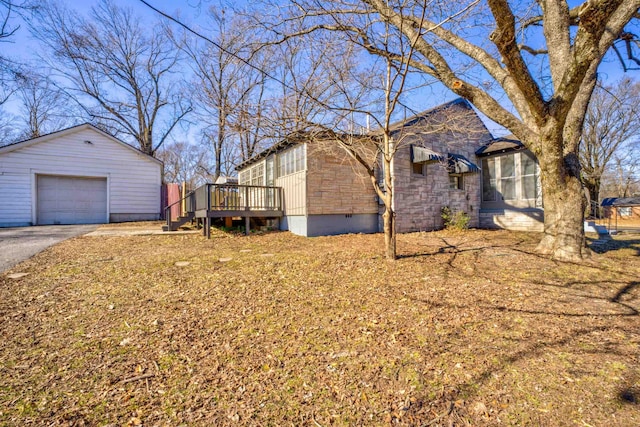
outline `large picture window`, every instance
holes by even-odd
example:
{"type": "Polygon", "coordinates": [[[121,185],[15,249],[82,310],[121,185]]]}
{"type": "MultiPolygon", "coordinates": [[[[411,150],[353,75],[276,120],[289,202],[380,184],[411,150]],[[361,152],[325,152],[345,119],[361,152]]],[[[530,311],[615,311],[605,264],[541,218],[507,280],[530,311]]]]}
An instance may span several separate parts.
{"type": "Polygon", "coordinates": [[[482,161],[482,184],[483,188],[482,197],[483,201],[488,202],[522,200],[533,200],[537,199],[538,192],[537,163],[535,158],[530,152],[521,152],[503,155],[499,157],[485,158],[482,161]]]}
{"type": "Polygon", "coordinates": [[[278,155],[278,177],[289,175],[306,169],[305,161],[305,144],[301,144],[278,155]]]}

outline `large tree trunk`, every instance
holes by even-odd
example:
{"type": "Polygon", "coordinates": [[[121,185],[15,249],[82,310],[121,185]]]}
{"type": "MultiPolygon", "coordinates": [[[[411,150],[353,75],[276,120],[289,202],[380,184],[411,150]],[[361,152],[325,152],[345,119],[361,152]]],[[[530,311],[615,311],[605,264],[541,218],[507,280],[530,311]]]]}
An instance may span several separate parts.
{"type": "MultiPolygon", "coordinates": [[[[555,259],[570,261],[578,261],[590,255],[590,251],[586,246],[584,231],[584,215],[586,202],[580,178],[580,168],[577,153],[563,154],[560,148],[553,148],[561,145],[548,141],[543,141],[542,146],[546,147],[538,157],[542,173],[542,189],[544,208],[544,235],[537,248],[538,252],[550,256],[555,259]]],[[[543,136],[543,138],[554,138],[551,136],[543,136]]]]}

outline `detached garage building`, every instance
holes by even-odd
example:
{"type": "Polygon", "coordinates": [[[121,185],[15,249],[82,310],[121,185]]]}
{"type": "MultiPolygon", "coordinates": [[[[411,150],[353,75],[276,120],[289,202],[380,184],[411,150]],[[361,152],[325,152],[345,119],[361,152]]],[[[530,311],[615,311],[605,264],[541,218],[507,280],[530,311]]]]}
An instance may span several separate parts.
{"type": "Polygon", "coordinates": [[[0,147],[0,227],[36,225],[99,223],[160,219],[162,163],[89,124],[84,124],[37,138],[0,147]]]}

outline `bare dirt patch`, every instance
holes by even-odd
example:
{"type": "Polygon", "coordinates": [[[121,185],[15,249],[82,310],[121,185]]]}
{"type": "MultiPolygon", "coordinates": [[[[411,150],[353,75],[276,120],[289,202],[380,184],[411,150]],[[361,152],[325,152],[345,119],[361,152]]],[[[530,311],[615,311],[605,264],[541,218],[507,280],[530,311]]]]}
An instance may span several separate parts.
{"type": "Polygon", "coordinates": [[[117,230],[149,230],[158,231],[162,229],[162,226],[166,224],[164,221],[139,221],[135,222],[115,223],[101,224],[97,230],[108,230],[112,229],[117,230]]]}
{"type": "Polygon", "coordinates": [[[500,231],[412,233],[399,236],[400,259],[392,264],[383,259],[382,235],[354,235],[303,239],[285,232],[237,237],[218,232],[209,241],[198,235],[84,237],[73,239],[49,249],[18,267],[29,275],[14,280],[0,275],[0,424],[5,425],[438,425],[532,425],[623,426],[640,425],[640,236],[619,236],[601,246],[591,263],[573,264],[555,262],[532,254],[538,235],[500,231]]]}

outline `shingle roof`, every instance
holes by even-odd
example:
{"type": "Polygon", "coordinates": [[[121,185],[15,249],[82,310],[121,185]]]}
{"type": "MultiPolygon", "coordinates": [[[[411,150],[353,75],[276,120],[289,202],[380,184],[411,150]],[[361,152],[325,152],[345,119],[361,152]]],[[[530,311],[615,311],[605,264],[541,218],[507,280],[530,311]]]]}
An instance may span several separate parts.
{"type": "Polygon", "coordinates": [[[601,206],[612,206],[616,207],[633,206],[640,206],[640,197],[630,197],[628,198],[606,198],[602,200],[601,206]]]}
{"type": "Polygon", "coordinates": [[[521,142],[512,135],[509,135],[505,137],[496,138],[479,148],[476,152],[476,156],[485,156],[485,155],[501,153],[512,151],[525,149],[526,148],[522,142],[521,142]]]}

